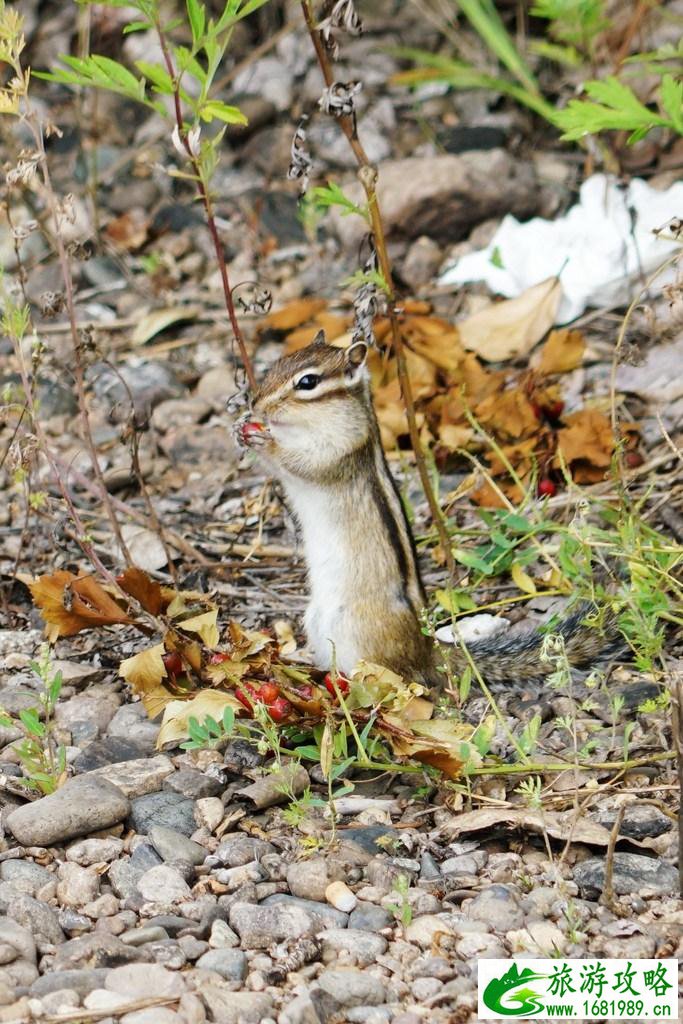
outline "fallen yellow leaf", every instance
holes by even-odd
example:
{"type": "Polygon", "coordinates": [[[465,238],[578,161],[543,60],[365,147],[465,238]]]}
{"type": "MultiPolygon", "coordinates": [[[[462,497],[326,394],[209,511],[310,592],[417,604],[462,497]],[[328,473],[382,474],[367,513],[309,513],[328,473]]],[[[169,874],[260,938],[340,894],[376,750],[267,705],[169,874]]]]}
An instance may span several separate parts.
{"type": "Polygon", "coordinates": [[[458,323],[457,325],[462,345],[485,360],[493,362],[504,361],[529,352],[554,324],[561,296],[561,287],[558,279],[554,276],[530,288],[516,298],[496,303],[458,323]]]}

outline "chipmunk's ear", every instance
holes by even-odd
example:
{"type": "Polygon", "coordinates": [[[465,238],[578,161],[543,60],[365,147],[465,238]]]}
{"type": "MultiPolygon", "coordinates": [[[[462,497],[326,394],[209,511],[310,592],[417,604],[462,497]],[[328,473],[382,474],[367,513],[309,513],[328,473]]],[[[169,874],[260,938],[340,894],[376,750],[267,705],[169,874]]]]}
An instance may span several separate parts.
{"type": "Polygon", "coordinates": [[[367,358],[368,350],[368,346],[363,342],[357,342],[345,350],[344,357],[345,362],[344,371],[347,378],[352,380],[356,378],[359,372],[364,366],[367,358]]]}
{"type": "Polygon", "coordinates": [[[326,341],[324,329],[320,329],[313,340],[310,344],[313,346],[323,347],[327,347],[327,343],[326,341]]]}

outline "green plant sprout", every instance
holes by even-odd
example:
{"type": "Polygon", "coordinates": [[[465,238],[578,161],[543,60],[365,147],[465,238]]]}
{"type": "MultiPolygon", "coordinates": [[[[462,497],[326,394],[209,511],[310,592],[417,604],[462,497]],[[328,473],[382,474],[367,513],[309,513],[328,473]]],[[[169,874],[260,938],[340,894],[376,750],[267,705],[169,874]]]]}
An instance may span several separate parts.
{"type": "Polygon", "coordinates": [[[0,711],[0,725],[7,728],[20,728],[25,737],[14,747],[26,776],[20,780],[22,785],[46,795],[54,792],[66,779],[66,748],[54,740],[54,712],[63,684],[62,672],[53,670],[49,645],[42,644],[39,659],[31,662],[30,667],[43,685],[39,698],[40,707],[21,709],[16,719],[0,711]]]}

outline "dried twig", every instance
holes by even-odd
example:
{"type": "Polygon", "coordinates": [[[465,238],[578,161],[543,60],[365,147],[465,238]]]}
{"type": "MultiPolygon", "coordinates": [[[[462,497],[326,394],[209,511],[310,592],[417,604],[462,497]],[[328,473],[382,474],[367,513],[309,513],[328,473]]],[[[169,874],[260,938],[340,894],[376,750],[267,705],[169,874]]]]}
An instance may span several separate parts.
{"type": "Polygon", "coordinates": [[[169,1005],[178,1001],[178,996],[172,997],[149,997],[135,1000],[115,1009],[110,1008],[106,1009],[101,1008],[92,1010],[80,1008],[56,1014],[40,1017],[41,1024],[90,1024],[113,1016],[118,1017],[125,1014],[151,1007],[169,1005]]]}
{"type": "MultiPolygon", "coordinates": [[[[430,508],[450,575],[455,573],[455,565],[445,519],[437,497],[432,486],[419,434],[411,383],[407,368],[405,349],[396,312],[396,295],[394,290],[391,265],[387,250],[383,221],[376,190],[378,174],[376,167],[372,165],[357,135],[354,114],[342,114],[336,118],[346,138],[358,164],[358,178],[365,192],[370,220],[379,267],[386,285],[388,302],[388,317],[390,322],[392,343],[396,359],[398,377],[405,406],[410,438],[422,486],[430,508]]],[[[327,90],[335,84],[329,56],[320,31],[315,23],[311,0],[300,0],[306,25],[313,44],[327,90]]]]}
{"type": "Polygon", "coordinates": [[[622,822],[626,808],[626,804],[622,804],[618,810],[616,818],[611,830],[608,846],[606,852],[604,884],[601,901],[612,910],[614,903],[613,878],[615,845],[619,837],[622,822]]]}

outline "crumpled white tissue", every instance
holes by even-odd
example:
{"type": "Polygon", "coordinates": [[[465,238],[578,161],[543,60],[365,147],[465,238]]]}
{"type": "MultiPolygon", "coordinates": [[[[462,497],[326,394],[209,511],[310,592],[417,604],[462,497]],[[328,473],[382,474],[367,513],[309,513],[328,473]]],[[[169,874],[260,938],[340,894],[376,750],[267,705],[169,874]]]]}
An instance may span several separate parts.
{"type": "MultiPolygon", "coordinates": [[[[646,280],[681,244],[654,235],[652,230],[664,228],[674,217],[683,217],[683,182],[677,182],[664,191],[654,189],[641,179],[633,179],[626,188],[608,175],[594,174],[581,185],[579,202],[564,215],[553,221],[536,218],[522,224],[510,215],[505,217],[487,248],[464,256],[442,274],[438,283],[451,285],[483,280],[493,292],[512,298],[550,276],[559,275],[563,295],[556,318],[558,324],[568,323],[588,308],[626,304],[632,301],[643,274],[646,280]]],[[[657,294],[673,275],[662,273],[649,293],[657,294]]]]}

